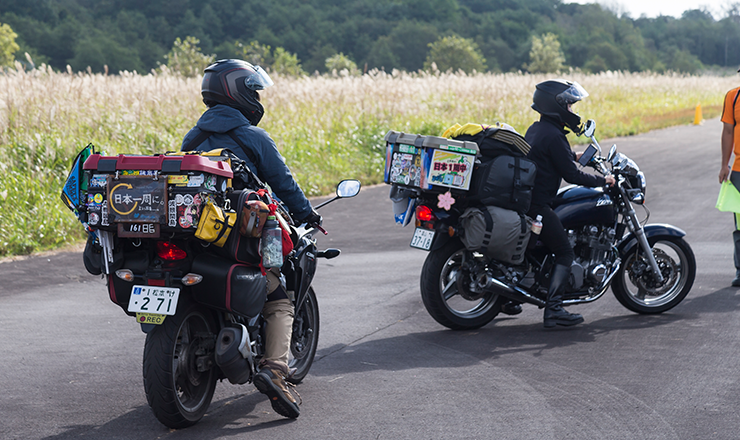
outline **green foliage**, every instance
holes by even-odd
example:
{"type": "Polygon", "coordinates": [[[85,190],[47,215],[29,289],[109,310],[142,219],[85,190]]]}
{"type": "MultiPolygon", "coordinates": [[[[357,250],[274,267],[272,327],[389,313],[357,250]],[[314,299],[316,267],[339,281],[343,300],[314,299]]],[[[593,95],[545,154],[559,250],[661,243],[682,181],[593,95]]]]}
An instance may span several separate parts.
{"type": "Polygon", "coordinates": [[[269,45],[262,44],[256,41],[252,41],[246,46],[239,42],[234,43],[237,50],[236,58],[242,59],[254,65],[258,65],[273,72],[291,76],[301,76],[306,75],[296,54],[289,53],[282,47],[277,47],[273,52],[269,45]]]}
{"type": "Polygon", "coordinates": [[[326,69],[330,72],[335,72],[339,73],[346,72],[347,74],[354,75],[359,74],[359,71],[355,62],[348,57],[342,53],[338,53],[329,57],[325,61],[325,65],[326,69]]]}
{"type": "Polygon", "coordinates": [[[17,35],[9,25],[0,23],[0,67],[7,66],[12,66],[15,59],[15,54],[20,48],[16,42],[17,35]]]}
{"type": "Polygon", "coordinates": [[[523,67],[531,73],[555,73],[563,70],[564,66],[565,58],[556,34],[550,33],[541,36],[543,37],[532,36],[532,47],[530,51],[530,62],[523,67]]]}
{"type": "Polygon", "coordinates": [[[302,68],[300,62],[295,54],[291,54],[281,47],[275,49],[273,56],[273,61],[270,67],[272,71],[289,76],[302,76],[307,73],[302,68]]]}
{"type": "Polygon", "coordinates": [[[196,37],[189,36],[182,40],[177,37],[170,52],[164,57],[167,61],[167,68],[172,71],[187,77],[194,77],[202,75],[205,68],[215,60],[215,55],[204,55],[198,46],[200,42],[196,37]]]}
{"type": "Polygon", "coordinates": [[[467,73],[471,73],[475,71],[482,72],[486,70],[486,61],[479,49],[477,44],[472,40],[453,35],[451,36],[443,37],[434,42],[429,44],[430,51],[424,63],[424,69],[432,72],[436,66],[437,71],[446,72],[450,70],[455,71],[461,70],[467,73]]]}
{"type": "Polygon", "coordinates": [[[271,59],[271,47],[268,45],[263,45],[256,41],[252,41],[246,46],[239,42],[235,43],[241,55],[237,57],[252,64],[267,67],[271,59]]]}
{"type": "Polygon", "coordinates": [[[704,67],[698,57],[685,50],[680,50],[674,47],[672,47],[667,50],[666,54],[662,57],[662,61],[668,71],[669,70],[684,73],[694,74],[700,71],[704,67]]]}
{"type": "Polygon", "coordinates": [[[489,70],[514,71],[531,62],[532,37],[550,33],[557,34],[567,67],[610,70],[635,71],[681,68],[690,70],[700,66],[737,66],[740,62],[740,34],[740,8],[731,3],[718,21],[704,9],[689,10],[681,17],[633,18],[610,11],[595,3],[587,4],[568,3],[562,0],[357,0],[352,2],[323,0],[276,0],[268,4],[261,0],[203,0],[197,3],[187,0],[123,0],[119,1],[63,0],[0,0],[0,22],[9,24],[16,34],[20,53],[27,52],[37,61],[63,71],[69,63],[74,70],[117,71],[147,72],[158,67],[176,39],[191,36],[197,38],[204,54],[215,53],[219,58],[238,57],[234,41],[258,41],[266,47],[283,48],[278,69],[292,75],[302,75],[301,71],[326,73],[325,59],[339,53],[354,61],[363,72],[373,68],[414,72],[423,68],[430,51],[429,44],[452,34],[475,42],[489,70]]]}

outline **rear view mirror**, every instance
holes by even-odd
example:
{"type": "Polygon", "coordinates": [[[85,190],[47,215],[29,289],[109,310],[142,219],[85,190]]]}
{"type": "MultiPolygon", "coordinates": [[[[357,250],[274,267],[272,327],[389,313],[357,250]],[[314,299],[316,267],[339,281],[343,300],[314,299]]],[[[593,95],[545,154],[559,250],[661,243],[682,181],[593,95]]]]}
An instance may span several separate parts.
{"type": "Polygon", "coordinates": [[[584,135],[589,138],[593,136],[595,132],[596,124],[594,120],[589,119],[585,124],[584,131],[584,135]]]}
{"type": "Polygon", "coordinates": [[[360,192],[361,184],[359,180],[343,180],[338,184],[336,192],[337,197],[344,198],[348,198],[356,196],[360,192]]]}

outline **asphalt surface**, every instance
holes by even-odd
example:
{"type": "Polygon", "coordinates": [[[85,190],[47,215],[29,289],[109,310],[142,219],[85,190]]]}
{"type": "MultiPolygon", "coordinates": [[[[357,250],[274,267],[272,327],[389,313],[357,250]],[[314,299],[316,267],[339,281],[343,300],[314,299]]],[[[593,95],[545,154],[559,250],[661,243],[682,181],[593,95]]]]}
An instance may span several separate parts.
{"type": "Polygon", "coordinates": [[[85,273],[79,252],[62,253],[0,263],[0,439],[289,439],[737,439],[740,435],[738,354],[740,346],[740,291],[729,286],[734,273],[731,238],[732,216],[714,209],[718,192],[719,140],[722,125],[715,119],[698,126],[685,126],[602,142],[604,149],[616,142],[620,151],[634,159],[646,174],[649,222],[670,223],[685,230],[698,262],[697,278],[687,298],[673,310],[657,316],[641,316],[624,309],[610,293],[594,303],[571,308],[587,320],[576,328],[543,329],[542,311],[530,305],[517,317],[501,316],[477,331],[454,332],[441,327],[426,313],[419,295],[419,272],[427,253],[407,247],[413,231],[393,224],[386,185],[364,188],[357,198],[334,202],[322,210],[329,235],[320,239],[320,245],[344,250],[339,259],[321,260],[314,284],[321,312],[320,346],[312,371],[298,389],[303,399],[301,416],[293,421],[281,418],[251,385],[236,386],[220,382],[207,415],[194,427],[177,431],[167,429],[154,418],[144,396],[141,363],[145,336],[134,321],[108,300],[102,279],[85,273]]]}

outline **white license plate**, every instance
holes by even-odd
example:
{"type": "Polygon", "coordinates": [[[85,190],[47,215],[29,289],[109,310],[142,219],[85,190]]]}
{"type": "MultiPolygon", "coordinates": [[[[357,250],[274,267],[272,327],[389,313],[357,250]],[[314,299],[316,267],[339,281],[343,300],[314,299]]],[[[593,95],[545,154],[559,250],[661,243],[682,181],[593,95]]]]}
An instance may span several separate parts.
{"type": "Polygon", "coordinates": [[[410,246],[416,248],[424,250],[429,250],[431,247],[433,239],[435,235],[435,231],[421,228],[416,228],[410,244],[410,246]]]}
{"type": "Polygon", "coordinates": [[[128,307],[128,312],[168,315],[174,315],[176,311],[180,288],[154,286],[134,285],[132,291],[128,307]]]}

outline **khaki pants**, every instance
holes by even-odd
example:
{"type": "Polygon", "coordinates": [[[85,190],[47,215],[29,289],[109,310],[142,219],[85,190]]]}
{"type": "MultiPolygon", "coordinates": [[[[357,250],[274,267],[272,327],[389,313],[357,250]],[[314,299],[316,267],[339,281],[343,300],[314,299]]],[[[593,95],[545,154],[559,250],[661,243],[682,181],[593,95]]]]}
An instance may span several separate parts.
{"type": "Polygon", "coordinates": [[[267,290],[268,292],[267,301],[263,307],[262,313],[266,324],[265,333],[265,355],[261,363],[268,366],[281,369],[286,375],[289,374],[288,367],[288,358],[292,333],[292,327],[294,315],[294,308],[291,300],[286,298],[270,300],[270,295],[280,286],[279,269],[274,268],[267,271],[267,290]]]}

